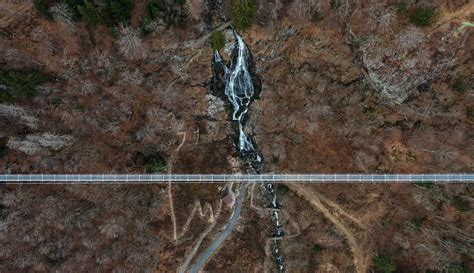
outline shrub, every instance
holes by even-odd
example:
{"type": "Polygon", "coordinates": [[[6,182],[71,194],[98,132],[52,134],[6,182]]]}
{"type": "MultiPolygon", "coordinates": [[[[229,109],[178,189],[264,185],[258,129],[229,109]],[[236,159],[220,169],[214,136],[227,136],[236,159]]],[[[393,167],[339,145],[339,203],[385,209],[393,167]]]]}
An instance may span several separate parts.
{"type": "Polygon", "coordinates": [[[79,112],[84,112],[86,108],[85,107],[84,105],[80,103],[76,103],[73,108],[75,110],[79,112]]]}
{"type": "Polygon", "coordinates": [[[318,244],[314,244],[311,248],[311,251],[316,254],[320,253],[323,249],[323,247],[322,246],[318,244]]]}
{"type": "Polygon", "coordinates": [[[147,14],[145,20],[148,23],[157,19],[161,19],[168,27],[173,26],[183,26],[188,15],[188,12],[185,0],[149,0],[147,6],[147,14]]]}
{"type": "Polygon", "coordinates": [[[331,9],[334,11],[338,10],[342,5],[342,0],[332,0],[331,3],[331,9]]]}
{"type": "Polygon", "coordinates": [[[47,74],[40,71],[18,71],[12,70],[8,71],[0,70],[0,90],[3,89],[5,90],[0,93],[0,103],[7,102],[11,102],[20,99],[26,99],[31,98],[35,95],[37,86],[51,79],[47,74]]]}
{"type": "Polygon", "coordinates": [[[464,80],[459,79],[456,79],[453,84],[452,87],[453,90],[459,93],[462,93],[466,91],[466,87],[463,81],[464,80]]]}
{"type": "Polygon", "coordinates": [[[232,23],[235,28],[239,30],[244,30],[249,29],[252,25],[255,19],[256,13],[256,5],[254,0],[232,0],[231,5],[231,17],[232,23]]]}
{"type": "Polygon", "coordinates": [[[70,8],[74,10],[75,14],[75,15],[79,15],[79,7],[83,5],[83,0],[64,0],[64,4],[65,2],[70,8]]]}
{"type": "Polygon", "coordinates": [[[280,195],[284,195],[284,194],[288,193],[289,189],[288,186],[284,185],[286,184],[279,184],[281,183],[277,184],[277,191],[278,191],[280,195]]]}
{"type": "Polygon", "coordinates": [[[311,20],[313,23],[317,23],[323,20],[324,18],[322,13],[316,10],[312,13],[311,20]]]}
{"type": "Polygon", "coordinates": [[[466,115],[469,119],[474,120],[474,107],[468,107],[466,110],[466,115]]]}
{"type": "Polygon", "coordinates": [[[447,272],[452,273],[468,273],[472,272],[467,264],[463,263],[453,263],[451,264],[450,264],[447,270],[447,272]]]}
{"type": "Polygon", "coordinates": [[[396,268],[391,259],[387,256],[382,254],[375,255],[377,256],[372,257],[372,261],[375,267],[380,271],[386,273],[390,273],[395,271],[397,269],[396,268]]]}
{"type": "Polygon", "coordinates": [[[409,18],[410,22],[415,25],[419,27],[422,27],[427,26],[433,22],[437,14],[437,10],[436,7],[427,7],[423,8],[417,8],[409,18]]]}
{"type": "Polygon", "coordinates": [[[45,262],[47,265],[49,269],[50,269],[58,265],[62,262],[63,259],[61,258],[56,257],[53,255],[52,255],[44,258],[45,262]]]}
{"type": "Polygon", "coordinates": [[[114,22],[117,23],[127,24],[130,22],[132,9],[133,9],[133,1],[131,0],[108,0],[107,3],[108,10],[114,22]]]}
{"type": "Polygon", "coordinates": [[[352,42],[355,47],[359,48],[365,45],[369,40],[370,39],[366,36],[355,36],[352,42]]]}
{"type": "Polygon", "coordinates": [[[406,1],[400,1],[402,2],[397,2],[394,6],[396,11],[398,14],[402,14],[406,12],[407,10],[408,5],[407,5],[406,1]]]}
{"type": "Polygon", "coordinates": [[[34,6],[37,11],[43,16],[49,19],[52,19],[52,16],[50,12],[49,13],[49,9],[48,5],[45,0],[34,0],[33,3],[34,6]]]}
{"type": "Polygon", "coordinates": [[[418,182],[414,184],[422,188],[426,189],[430,189],[434,187],[436,185],[432,182],[418,182]]]}
{"type": "Polygon", "coordinates": [[[110,35],[111,33],[112,38],[117,39],[120,37],[120,29],[117,27],[108,27],[109,31],[110,35]]]}
{"type": "Polygon", "coordinates": [[[452,205],[458,210],[462,212],[466,212],[470,210],[470,206],[469,202],[468,202],[464,200],[460,197],[459,196],[455,196],[452,200],[452,205]]]}
{"type": "Polygon", "coordinates": [[[92,26],[96,26],[101,23],[101,18],[97,9],[95,5],[87,0],[84,0],[83,5],[79,6],[78,5],[78,10],[82,18],[87,25],[92,26]]]}
{"type": "Polygon", "coordinates": [[[218,50],[222,49],[225,45],[225,39],[224,34],[220,31],[214,31],[211,36],[211,43],[213,50],[218,50]]]}
{"type": "Polygon", "coordinates": [[[144,168],[145,172],[149,174],[154,173],[164,173],[166,170],[166,163],[162,156],[158,153],[155,153],[145,158],[145,164],[144,168]]]}
{"type": "Polygon", "coordinates": [[[280,160],[277,156],[272,156],[271,162],[274,164],[279,164],[280,160]]]}
{"type": "Polygon", "coordinates": [[[409,221],[412,226],[413,224],[413,227],[417,230],[419,230],[421,227],[425,219],[420,217],[416,217],[414,218],[409,221]]]}
{"type": "Polygon", "coordinates": [[[8,208],[4,205],[1,203],[0,204],[0,221],[4,221],[7,218],[8,214],[8,208]]]}

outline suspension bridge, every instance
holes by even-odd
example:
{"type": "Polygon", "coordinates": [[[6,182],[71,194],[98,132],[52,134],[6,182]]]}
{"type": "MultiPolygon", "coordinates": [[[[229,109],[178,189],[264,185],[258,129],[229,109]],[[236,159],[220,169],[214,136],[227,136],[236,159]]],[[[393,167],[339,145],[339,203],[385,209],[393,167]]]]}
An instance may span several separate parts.
{"type": "Polygon", "coordinates": [[[224,183],[228,182],[249,183],[266,183],[270,182],[275,183],[281,182],[282,183],[470,183],[474,182],[474,173],[439,173],[405,174],[380,174],[377,173],[373,174],[0,174],[0,184],[147,184],[173,182],[174,183],[224,183]]]}

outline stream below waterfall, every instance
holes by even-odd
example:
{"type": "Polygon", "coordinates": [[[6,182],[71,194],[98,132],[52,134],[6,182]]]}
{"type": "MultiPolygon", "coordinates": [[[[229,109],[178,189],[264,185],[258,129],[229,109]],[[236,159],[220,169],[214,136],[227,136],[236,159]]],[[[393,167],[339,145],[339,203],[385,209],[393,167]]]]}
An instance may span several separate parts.
{"type": "MultiPolygon", "coordinates": [[[[211,92],[216,96],[229,103],[232,109],[231,118],[233,127],[235,131],[234,142],[236,148],[245,163],[245,171],[250,174],[260,174],[262,169],[263,159],[250,135],[246,134],[245,129],[245,125],[248,111],[251,103],[254,99],[259,98],[261,87],[260,79],[256,75],[254,62],[250,51],[240,35],[236,31],[232,31],[235,37],[235,45],[231,55],[231,59],[228,64],[224,63],[223,59],[220,53],[216,50],[213,57],[212,66],[211,92]]],[[[233,231],[239,218],[247,187],[247,183],[241,183],[238,192],[233,212],[227,224],[224,228],[204,251],[198,257],[189,272],[198,273],[224,241],[233,231]]],[[[268,206],[272,211],[275,230],[273,237],[278,238],[282,236],[282,227],[280,219],[280,212],[276,193],[271,182],[264,184],[271,200],[268,206]]],[[[284,272],[284,263],[278,240],[272,240],[273,244],[272,248],[276,266],[279,272],[284,272]]]]}
{"type": "MultiPolygon", "coordinates": [[[[236,134],[234,138],[235,146],[246,165],[244,170],[248,173],[261,173],[262,169],[263,159],[250,135],[245,132],[245,125],[250,104],[254,99],[258,99],[261,91],[261,83],[255,71],[255,64],[251,53],[241,36],[236,31],[232,31],[235,37],[235,44],[230,60],[229,64],[225,64],[219,51],[215,50],[212,65],[212,72],[211,93],[230,103],[232,110],[231,117],[236,134]]],[[[275,232],[272,236],[278,238],[282,236],[282,227],[280,219],[280,212],[276,193],[271,182],[265,184],[267,193],[270,195],[271,203],[267,206],[272,209],[275,232]]],[[[277,268],[280,272],[284,271],[284,263],[278,240],[273,240],[273,244],[272,248],[277,268]]],[[[233,217],[238,217],[235,212],[240,209],[243,198],[238,198],[234,210],[233,217]]],[[[245,194],[245,185],[241,187],[244,189],[240,194],[245,194]]]]}

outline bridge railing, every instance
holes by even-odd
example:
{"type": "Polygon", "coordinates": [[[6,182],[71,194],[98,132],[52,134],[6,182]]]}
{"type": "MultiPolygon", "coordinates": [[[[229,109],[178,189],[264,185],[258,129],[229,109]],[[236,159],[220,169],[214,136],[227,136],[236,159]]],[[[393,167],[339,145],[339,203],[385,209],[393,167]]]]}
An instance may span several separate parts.
{"type": "Polygon", "coordinates": [[[425,182],[440,183],[467,183],[474,182],[474,173],[428,173],[424,174],[0,174],[0,184],[60,184],[65,183],[98,184],[131,183],[135,184],[160,183],[170,182],[179,183],[218,183],[231,182],[254,183],[279,182],[292,183],[421,183],[425,182]]]}

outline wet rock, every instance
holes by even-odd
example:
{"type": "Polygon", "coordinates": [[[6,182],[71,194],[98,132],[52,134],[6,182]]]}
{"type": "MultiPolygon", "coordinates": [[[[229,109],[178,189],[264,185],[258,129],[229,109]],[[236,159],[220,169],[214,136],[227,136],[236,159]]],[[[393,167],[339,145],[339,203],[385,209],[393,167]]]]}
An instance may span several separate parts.
{"type": "Polygon", "coordinates": [[[207,113],[209,117],[215,119],[218,117],[219,113],[225,112],[224,106],[224,102],[222,100],[215,96],[211,94],[206,95],[206,96],[208,103],[208,111],[207,113]]]}
{"type": "Polygon", "coordinates": [[[235,47],[235,37],[233,31],[234,30],[228,29],[224,32],[226,42],[223,50],[224,54],[225,57],[230,58],[231,55],[235,47]]]}
{"type": "Polygon", "coordinates": [[[225,65],[222,61],[220,54],[216,51],[213,57],[211,68],[212,70],[212,75],[210,87],[211,93],[215,96],[220,98],[225,101],[226,101],[226,97],[224,92],[225,90],[225,79],[227,67],[225,65]]]}

